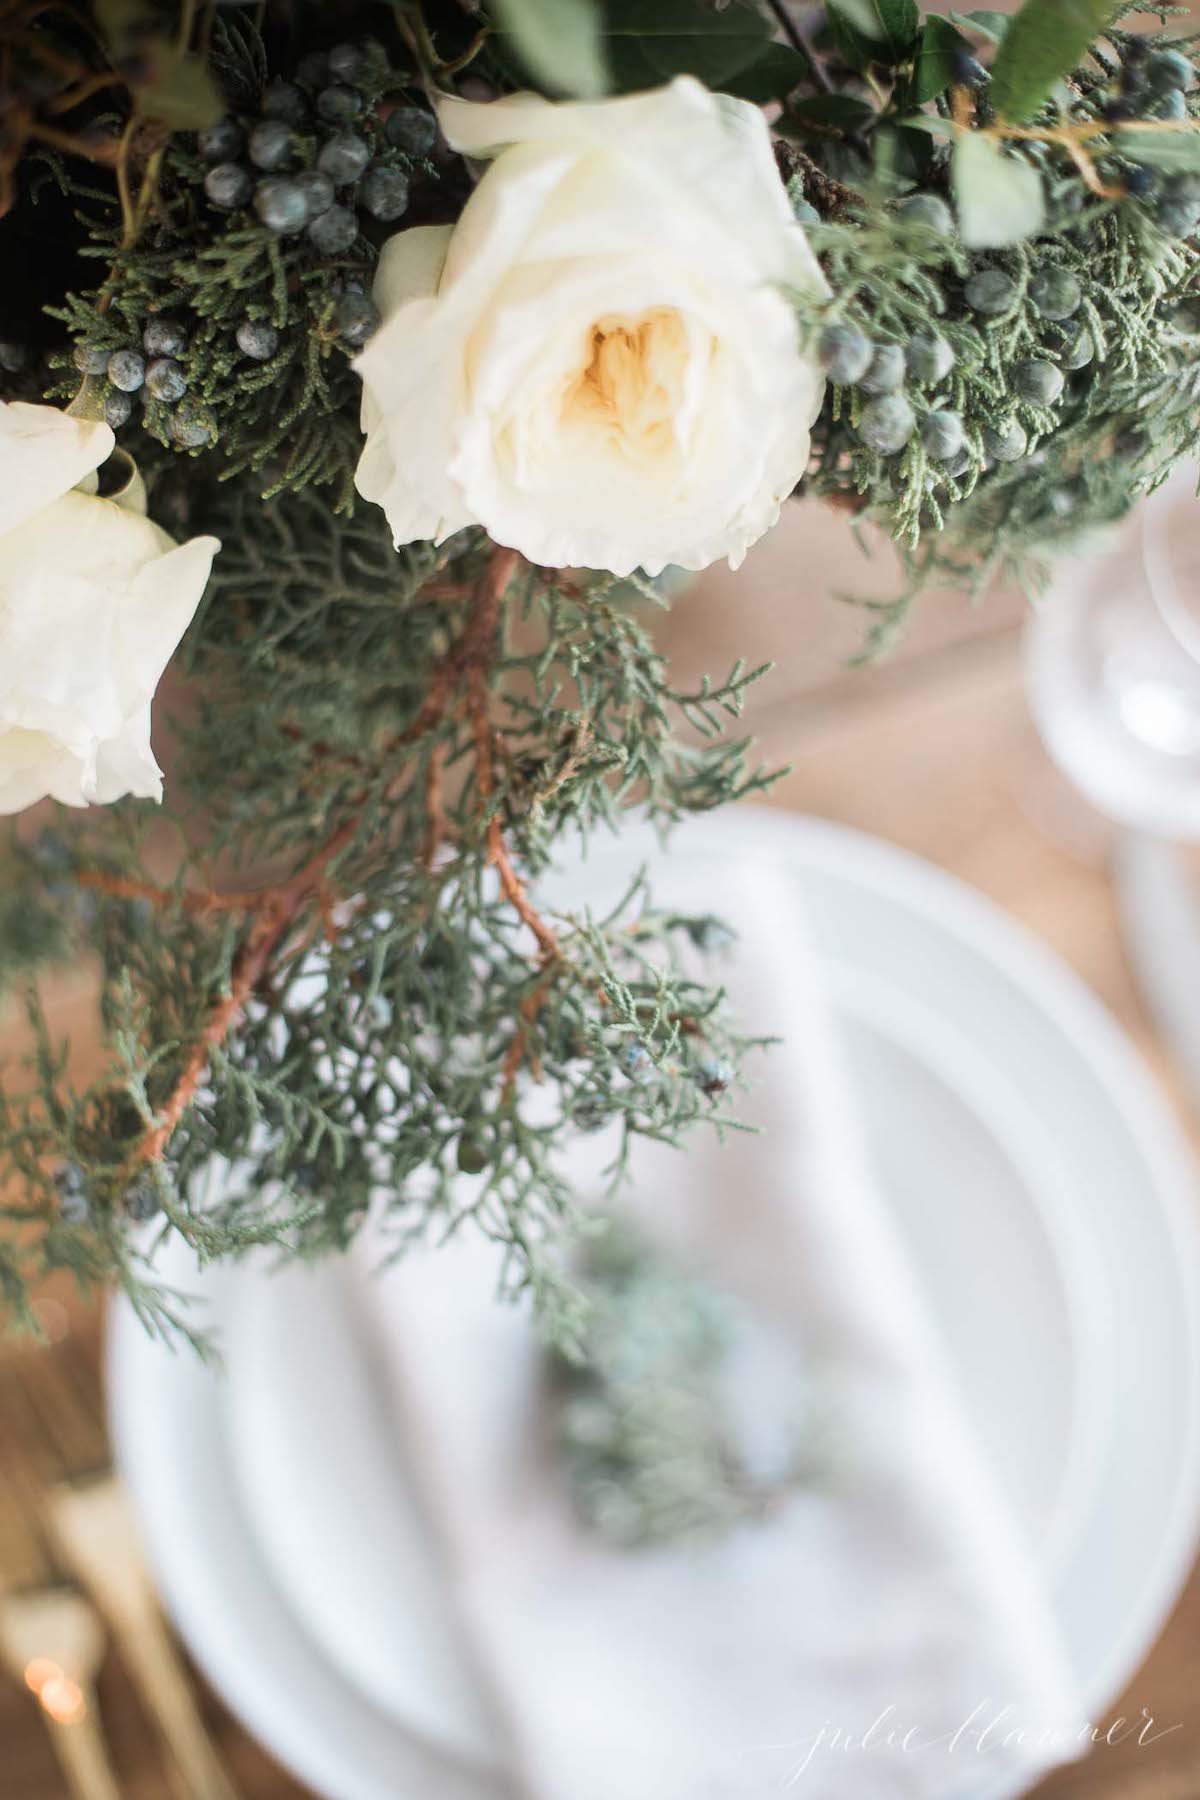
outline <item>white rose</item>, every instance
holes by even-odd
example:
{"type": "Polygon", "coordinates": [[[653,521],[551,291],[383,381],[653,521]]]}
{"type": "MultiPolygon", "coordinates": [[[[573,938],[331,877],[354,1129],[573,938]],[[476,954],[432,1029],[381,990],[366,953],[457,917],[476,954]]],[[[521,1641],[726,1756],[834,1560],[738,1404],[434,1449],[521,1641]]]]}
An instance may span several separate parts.
{"type": "Polygon", "coordinates": [[[161,798],[161,776],[150,747],[150,705],[156,686],[203,593],[218,540],[204,536],[179,546],[145,515],[140,486],[117,502],[78,489],[113,451],[114,438],[109,426],[76,419],[48,406],[0,402],[0,813],[15,813],[47,795],[74,807],[131,795],[161,798]]]}
{"type": "Polygon", "coordinates": [[[804,470],[824,379],[799,349],[796,319],[786,289],[827,292],[818,264],[787,202],[761,111],[681,77],[659,91],[593,103],[554,103],[522,93],[488,105],[444,98],[438,111],[452,147],[491,161],[455,227],[415,227],[395,235],[383,249],[375,292],[384,322],[355,364],[364,382],[363,423],[368,440],[355,477],[360,493],[384,507],[398,546],[481,523],[492,538],[540,564],[657,573],[669,562],[696,570],[725,555],[733,565],[771,524],[804,470]]]}

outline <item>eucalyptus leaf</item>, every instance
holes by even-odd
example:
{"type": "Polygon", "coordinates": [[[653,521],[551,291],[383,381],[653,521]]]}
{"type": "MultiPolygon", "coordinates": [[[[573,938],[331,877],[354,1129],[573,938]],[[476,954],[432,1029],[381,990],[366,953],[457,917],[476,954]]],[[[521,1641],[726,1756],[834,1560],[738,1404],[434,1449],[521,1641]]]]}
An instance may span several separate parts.
{"type": "Polygon", "coordinates": [[[1095,38],[1111,21],[1118,8],[1114,0],[1026,0],[1021,10],[1011,21],[992,65],[991,102],[1000,118],[1016,123],[1028,119],[1039,110],[1058,80],[1069,72],[1084,56],[1095,38]]]}
{"type": "Polygon", "coordinates": [[[511,36],[516,54],[532,76],[554,92],[581,97],[594,97],[608,91],[609,75],[601,43],[601,18],[594,0],[492,0],[500,31],[511,36]]]}
{"type": "Polygon", "coordinates": [[[829,33],[840,59],[852,70],[859,73],[867,71],[875,56],[876,48],[870,39],[863,36],[848,20],[830,7],[826,16],[829,33]]]}
{"type": "Polygon", "coordinates": [[[720,90],[759,104],[784,99],[810,74],[810,66],[804,56],[791,45],[771,42],[740,71],[724,76],[720,90]]]}
{"type": "Polygon", "coordinates": [[[850,26],[859,37],[870,44],[873,56],[878,60],[893,63],[901,62],[911,51],[919,30],[920,18],[915,0],[826,0],[831,21],[840,19],[850,26]]]}
{"type": "Polygon", "coordinates": [[[1132,161],[1166,171],[1200,171],[1200,129],[1182,126],[1178,129],[1157,131],[1149,129],[1122,131],[1114,134],[1114,146],[1132,161]]]}
{"type": "Polygon", "coordinates": [[[953,119],[934,114],[923,114],[904,118],[901,122],[906,130],[926,132],[931,136],[952,139],[959,135],[960,128],[953,119]]]}
{"type": "Polygon", "coordinates": [[[977,9],[966,13],[955,11],[950,11],[949,18],[957,26],[971,30],[995,44],[1001,43],[1011,22],[1011,15],[992,9],[977,9]]]}
{"type": "Polygon", "coordinates": [[[776,128],[783,135],[807,135],[815,128],[818,132],[832,130],[856,132],[875,118],[874,108],[852,96],[840,94],[820,94],[795,101],[780,119],[776,128]]]}
{"type": "Polygon", "coordinates": [[[1041,177],[1035,168],[1002,151],[996,141],[980,131],[961,131],[953,152],[952,173],[960,236],[968,248],[1001,248],[1034,236],[1045,222],[1045,203],[1041,177]]]}
{"type": "Polygon", "coordinates": [[[906,123],[892,125],[882,128],[879,135],[893,139],[893,166],[896,177],[920,184],[927,179],[934,160],[934,146],[929,137],[924,134],[910,131],[906,123]]]}
{"type": "Polygon", "coordinates": [[[931,17],[926,20],[915,60],[910,95],[913,104],[921,105],[943,93],[952,80],[960,58],[971,53],[971,44],[947,21],[939,17],[931,17]]]}
{"type": "MultiPolygon", "coordinates": [[[[643,0],[606,0],[601,21],[602,38],[618,86],[625,91],[658,85],[678,74],[692,74],[712,88],[731,91],[731,82],[776,49],[770,22],[758,7],[737,0],[719,12],[704,0],[655,0],[651,7],[643,0]]],[[[552,9],[558,0],[543,0],[552,9]]],[[[797,65],[803,60],[793,52],[797,65]]]]}

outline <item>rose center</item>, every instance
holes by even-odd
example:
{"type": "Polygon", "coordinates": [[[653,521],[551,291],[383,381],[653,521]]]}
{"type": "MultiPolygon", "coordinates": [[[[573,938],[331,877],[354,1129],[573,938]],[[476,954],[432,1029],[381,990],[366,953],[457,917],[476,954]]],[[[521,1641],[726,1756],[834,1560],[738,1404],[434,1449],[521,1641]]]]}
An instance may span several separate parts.
{"type": "Polygon", "coordinates": [[[594,322],[587,337],[583,362],[563,395],[563,423],[598,430],[614,447],[634,457],[657,456],[677,445],[683,425],[690,363],[695,347],[681,314],[673,308],[656,308],[634,318],[609,315],[594,322]]]}

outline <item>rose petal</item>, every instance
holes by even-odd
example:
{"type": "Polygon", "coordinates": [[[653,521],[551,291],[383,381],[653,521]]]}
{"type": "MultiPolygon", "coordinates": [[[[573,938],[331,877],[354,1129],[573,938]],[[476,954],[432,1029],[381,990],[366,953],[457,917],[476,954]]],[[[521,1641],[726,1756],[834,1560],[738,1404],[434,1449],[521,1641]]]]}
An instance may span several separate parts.
{"type": "Polygon", "coordinates": [[[218,541],[201,537],[179,546],[152,521],[111,501],[69,491],[0,540],[0,812],[16,811],[45,793],[73,806],[126,793],[157,794],[160,775],[149,748],[149,704],[166,664],[200,602],[218,541]]]}
{"type": "MultiPolygon", "coordinates": [[[[544,144],[597,156],[643,184],[656,203],[655,238],[673,228],[689,237],[693,253],[712,254],[695,232],[720,226],[723,255],[740,250],[751,258],[758,279],[778,281],[824,295],[828,286],[802,229],[794,218],[776,167],[766,118],[758,107],[730,96],[714,94],[691,76],[678,76],[664,88],[598,102],[553,102],[531,94],[516,94],[486,105],[448,96],[438,102],[438,116],[449,145],[470,156],[491,156],[510,146],[544,144]]],[[[592,221],[587,213],[580,218],[585,230],[592,221]]]]}
{"type": "Polygon", "coordinates": [[[10,531],[73,487],[108,458],[116,442],[108,424],[75,418],[53,407],[19,402],[0,403],[0,534],[10,531]]]}

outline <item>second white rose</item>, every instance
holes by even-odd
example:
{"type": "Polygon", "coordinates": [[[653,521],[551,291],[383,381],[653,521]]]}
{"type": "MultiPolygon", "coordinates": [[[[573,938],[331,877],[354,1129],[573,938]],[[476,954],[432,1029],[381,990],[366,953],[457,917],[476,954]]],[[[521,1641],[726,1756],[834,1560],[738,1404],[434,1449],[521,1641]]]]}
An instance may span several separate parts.
{"type": "Polygon", "coordinates": [[[145,515],[144,493],[137,483],[118,501],[95,494],[95,472],[114,450],[109,426],[72,417],[48,405],[0,403],[0,814],[16,813],[48,796],[70,807],[108,803],[126,795],[160,799],[163,782],[150,743],[151,702],[161,675],[200,602],[219,542],[205,535],[179,545],[145,515]]]}
{"type": "Polygon", "coordinates": [[[823,294],[826,284],[777,174],[765,120],[759,110],[681,77],[660,91],[594,103],[554,103],[523,94],[484,106],[446,98],[438,111],[449,144],[472,158],[494,157],[455,227],[414,227],[393,237],[383,251],[375,291],[384,322],[358,360],[367,442],[356,477],[360,493],[384,507],[397,545],[476,525],[536,563],[655,574],[669,563],[696,570],[724,556],[734,565],[771,524],[807,466],[810,428],[824,393],[821,373],[801,352],[790,290],[823,294]]]}

